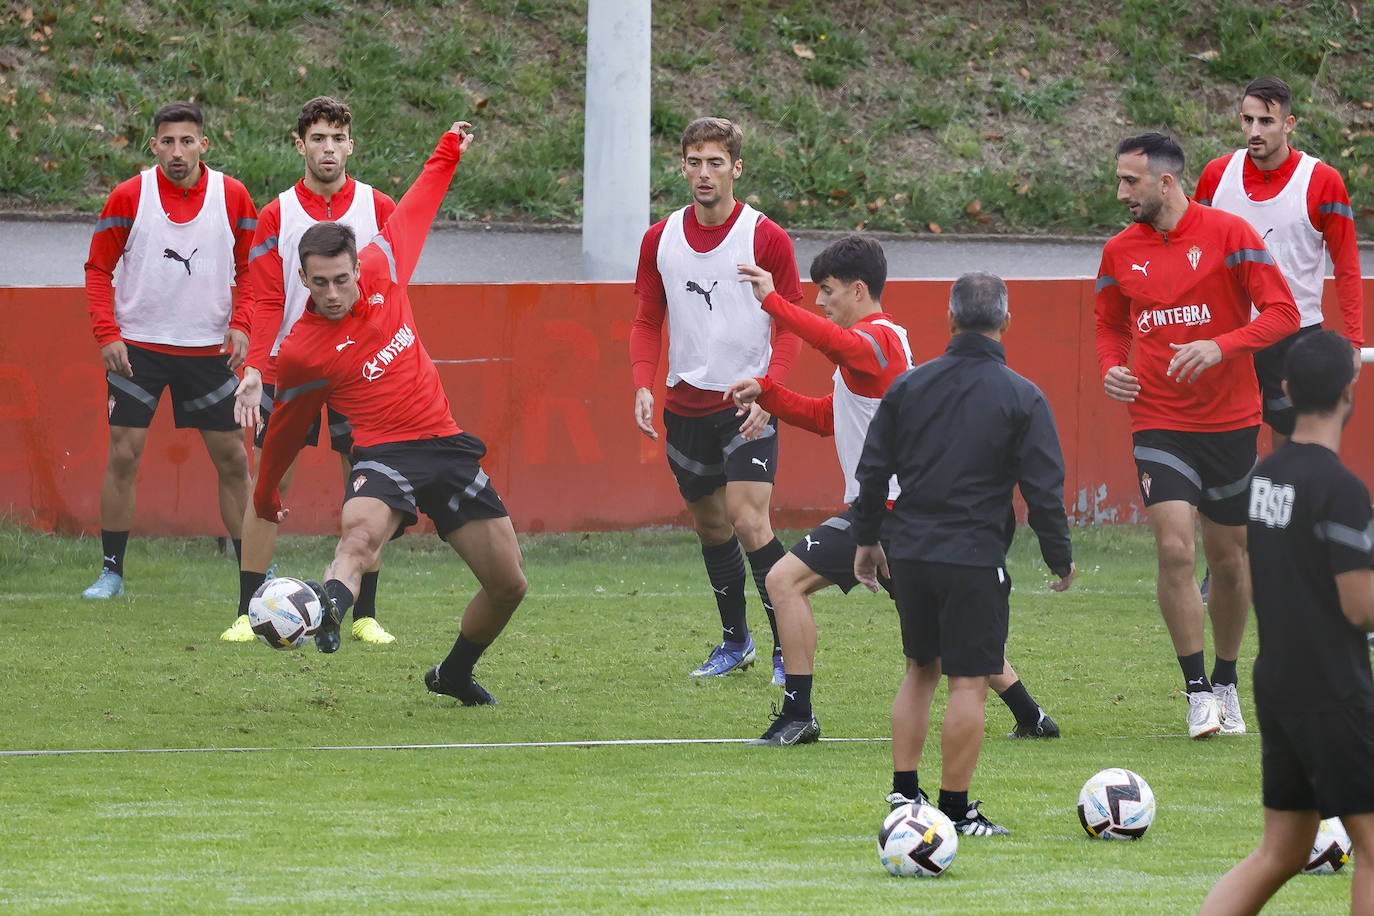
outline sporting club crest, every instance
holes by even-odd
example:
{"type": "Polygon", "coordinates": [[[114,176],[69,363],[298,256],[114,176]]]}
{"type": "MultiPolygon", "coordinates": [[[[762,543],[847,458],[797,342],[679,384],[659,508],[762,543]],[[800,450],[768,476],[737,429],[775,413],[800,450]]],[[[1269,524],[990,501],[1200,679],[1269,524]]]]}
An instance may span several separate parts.
{"type": "Polygon", "coordinates": [[[1196,271],[1202,255],[1202,251],[1199,246],[1194,245],[1186,254],[1188,260],[1192,268],[1196,271]]]}
{"type": "Polygon", "coordinates": [[[1147,473],[1141,473],[1141,488],[1146,498],[1149,498],[1152,481],[1151,476],[1147,473]]]}
{"type": "Polygon", "coordinates": [[[357,493],[365,483],[367,479],[366,474],[360,474],[353,479],[352,488],[355,493],[357,493]]]}

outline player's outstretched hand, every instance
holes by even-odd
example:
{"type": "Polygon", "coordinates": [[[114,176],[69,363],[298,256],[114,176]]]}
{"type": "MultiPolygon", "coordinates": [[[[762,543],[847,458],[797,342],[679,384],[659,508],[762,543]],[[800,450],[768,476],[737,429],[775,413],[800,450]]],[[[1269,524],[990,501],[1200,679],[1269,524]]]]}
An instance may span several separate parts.
{"type": "Polygon", "coordinates": [[[891,579],[884,550],[880,545],[874,545],[859,545],[856,551],[854,563],[854,574],[858,582],[864,585],[870,592],[877,593],[880,587],[878,579],[880,575],[885,579],[891,579]]]}
{"type": "MultiPolygon", "coordinates": [[[[747,407],[748,415],[739,428],[742,438],[747,441],[756,439],[763,435],[771,418],[771,414],[763,408],[755,401],[747,407]]],[[[737,416],[742,414],[737,412],[737,416]]]]}
{"type": "Polygon", "coordinates": [[[737,264],[741,284],[747,282],[751,284],[756,299],[761,303],[775,288],[771,273],[755,265],[737,264]]]}
{"type": "Polygon", "coordinates": [[[458,135],[460,139],[460,152],[466,152],[471,145],[473,140],[473,134],[469,132],[472,127],[471,123],[464,121],[455,121],[449,131],[458,135]]]}
{"type": "Polygon", "coordinates": [[[635,393],[634,416],[635,422],[640,431],[652,440],[658,440],[658,434],[653,425],[652,419],[654,398],[649,388],[638,388],[635,393]]]}
{"type": "Polygon", "coordinates": [[[127,346],[123,340],[116,340],[100,348],[100,352],[104,366],[108,371],[126,378],[132,378],[132,369],[128,357],[127,346]]]}
{"type": "Polygon", "coordinates": [[[244,429],[252,429],[262,422],[260,408],[262,393],[261,373],[255,368],[247,367],[244,371],[243,377],[236,389],[234,412],[235,421],[244,429]]]}
{"type": "Polygon", "coordinates": [[[1212,339],[1187,342],[1181,345],[1171,343],[1170,346],[1175,352],[1165,373],[1177,382],[1193,383],[1204,370],[1222,362],[1222,352],[1220,346],[1212,339]]]}
{"type": "Polygon", "coordinates": [[[1104,390],[1107,396],[1115,400],[1128,403],[1133,402],[1140,391],[1140,386],[1137,378],[1126,366],[1117,366],[1109,369],[1103,380],[1104,390]]]}
{"type": "Polygon", "coordinates": [[[732,382],[723,394],[722,399],[732,400],[737,408],[736,416],[743,416],[761,395],[761,386],[758,380],[753,378],[747,378],[732,382]]]}
{"type": "Polygon", "coordinates": [[[236,370],[244,364],[249,346],[248,335],[241,330],[230,328],[226,333],[219,352],[223,354],[228,353],[227,363],[230,370],[236,370]]]}
{"type": "Polygon", "coordinates": [[[1070,570],[1066,575],[1055,582],[1052,582],[1050,586],[1053,591],[1060,592],[1066,591],[1072,584],[1076,573],[1076,564],[1071,562],[1070,570]]]}

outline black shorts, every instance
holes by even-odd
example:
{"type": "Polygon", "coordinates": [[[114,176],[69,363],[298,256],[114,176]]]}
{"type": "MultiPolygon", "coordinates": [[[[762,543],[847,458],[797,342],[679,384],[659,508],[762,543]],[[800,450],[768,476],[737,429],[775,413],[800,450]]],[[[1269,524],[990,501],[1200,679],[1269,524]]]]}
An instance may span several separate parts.
{"type": "Polygon", "coordinates": [[[1282,811],[1319,811],[1322,818],[1336,817],[1374,812],[1374,704],[1287,707],[1275,709],[1257,698],[1256,709],[1261,734],[1262,797],[1265,808],[1282,811]]]}
{"type": "Polygon", "coordinates": [[[738,431],[743,418],[736,416],[736,408],[731,406],[703,417],[685,417],[665,410],[663,414],[666,439],[666,454],[684,500],[693,502],[708,496],[730,481],[774,482],[778,453],[777,418],[771,417],[767,428],[759,438],[746,441],[738,431]]]}
{"type": "MultiPolygon", "coordinates": [[[[857,548],[852,529],[851,511],[847,510],[843,515],[831,517],[807,534],[793,546],[790,552],[800,560],[811,570],[840,588],[847,595],[858,583],[854,575],[854,564],[857,548]]],[[[879,583],[891,594],[891,580],[879,576],[879,583]]]]}
{"type": "Polygon", "coordinates": [[[234,393],[240,380],[228,367],[226,357],[221,355],[195,356],[166,354],[127,343],[128,358],[133,373],[131,379],[107,371],[108,415],[109,425],[145,429],[150,425],[164,388],[170,388],[175,428],[193,428],[205,431],[231,431],[239,428],[234,416],[234,393]]]}
{"type": "Polygon", "coordinates": [[[1313,325],[1302,329],[1270,346],[1255,352],[1253,357],[1256,375],[1260,388],[1262,400],[1263,419],[1274,431],[1285,436],[1291,436],[1295,425],[1296,412],[1282,388],[1286,355],[1296,341],[1309,334],[1321,330],[1321,325],[1313,325]]]}
{"type": "MultiPolygon", "coordinates": [[[[350,423],[344,415],[327,406],[325,413],[327,420],[331,447],[333,451],[346,455],[352,450],[353,442],[350,423]]],[[[262,422],[257,425],[254,434],[254,446],[260,449],[263,445],[267,427],[274,409],[275,385],[264,382],[260,407],[262,422]]],[[[304,446],[314,446],[318,444],[321,427],[321,419],[317,416],[312,422],[305,435],[304,446]]]]}
{"type": "Polygon", "coordinates": [[[1235,430],[1211,433],[1164,430],[1141,430],[1132,436],[1140,490],[1146,506],[1169,500],[1182,500],[1196,506],[1203,515],[1219,525],[1245,526],[1248,516],[1250,478],[1257,460],[1257,426],[1235,430]]]}
{"type": "Polygon", "coordinates": [[[392,537],[397,537],[418,520],[418,512],[423,511],[434,523],[441,540],[472,520],[507,517],[508,513],[479,462],[487,451],[480,439],[466,432],[453,436],[354,448],[354,463],[344,498],[367,497],[377,498],[406,517],[392,537]]]}
{"type": "Polygon", "coordinates": [[[888,558],[901,627],[904,654],[924,667],[940,659],[944,675],[965,677],[994,676],[1003,670],[1009,615],[1010,576],[1004,567],[979,567],[888,558]]]}

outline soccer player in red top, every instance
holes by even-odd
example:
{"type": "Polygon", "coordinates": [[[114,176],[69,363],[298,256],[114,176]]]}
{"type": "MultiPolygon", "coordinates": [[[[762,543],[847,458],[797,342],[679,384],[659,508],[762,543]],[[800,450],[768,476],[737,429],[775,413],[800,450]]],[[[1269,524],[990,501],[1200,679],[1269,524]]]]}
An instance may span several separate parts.
{"type": "Polygon", "coordinates": [[[242,183],[204,165],[200,159],[209,149],[202,110],[194,102],[172,102],[156,111],[150,147],[158,164],[119,184],[108,198],[96,226],[85,268],[85,287],[93,329],[107,373],[110,444],[101,492],[102,568],[97,580],[83,592],[83,598],[106,599],[123,593],[124,554],[135,513],[135,483],[150,424],[164,388],[170,387],[175,426],[198,429],[217,471],[220,515],[238,554],[243,517],[249,494],[247,457],[233,411],[234,370],[243,362],[247,350],[251,289],[246,265],[257,214],[253,203],[242,183]],[[119,282],[113,282],[116,265],[120,267],[119,282]]]}
{"type": "Polygon", "coordinates": [[[1245,543],[1248,481],[1255,462],[1260,400],[1250,355],[1298,330],[1298,312],[1287,284],[1256,231],[1240,217],[1192,202],[1183,190],[1184,156],[1174,140],[1153,132],[1124,140],[1117,148],[1118,199],[1127,205],[1135,222],[1105,244],[1096,287],[1096,345],[1106,396],[1129,405],[1139,483],[1157,550],[1157,595],[1186,683],[1189,737],[1245,732],[1236,690],[1236,664],[1249,606],[1249,581],[1245,543]],[[1195,574],[1194,511],[1201,516],[1203,546],[1213,579],[1208,611],[1212,620],[1215,664],[1209,681],[1203,653],[1203,602],[1195,574]],[[1250,321],[1251,302],[1260,316],[1250,321]],[[1134,345],[1134,369],[1128,365],[1134,345]]]}
{"type": "MultiPolygon", "coordinates": [[[[479,463],[486,446],[456,425],[436,368],[418,338],[406,288],[461,154],[471,145],[468,122],[454,122],[376,239],[359,251],[350,227],[322,221],[305,231],[298,246],[302,279],[310,290],[311,304],[286,337],[278,354],[278,404],[265,440],[253,502],[260,518],[277,523],[285,517],[277,484],[303,444],[304,432],[326,401],[350,419],[353,428],[354,462],[341,514],[341,537],[319,592],[328,612],[321,630],[335,630],[358,595],[362,573],[375,567],[383,545],[424,513],[434,521],[438,533],[469,565],[481,586],[466,607],[457,641],[447,658],[424,675],[428,690],[456,697],[466,705],[490,705],[496,701],[472,678],[473,665],[506,624],[527,590],[519,548],[507,511],[479,463]]],[[[316,638],[318,649],[334,652],[339,641],[316,638]]]]}
{"type": "MultiPolygon", "coordinates": [[[[771,276],[758,266],[740,265],[741,282],[751,282],[756,298],[779,326],[793,331],[837,365],[832,394],[817,398],[797,393],[766,376],[733,382],[726,392],[742,417],[756,401],[779,420],[833,438],[845,481],[844,502],[850,504],[859,492],[854,474],[871,418],[891,382],[914,365],[906,330],[883,310],[880,299],[887,277],[887,261],[879,241],[853,234],[830,244],[812,260],[810,271],[823,317],[781,298],[774,289],[771,276]]],[[[846,595],[858,583],[853,574],[856,549],[849,509],[808,532],[771,570],[765,583],[774,607],[785,663],[782,708],[764,734],[750,744],[784,746],[812,743],[820,737],[811,702],[817,633],[809,595],[836,584],[846,595]]],[[[1008,663],[989,682],[1017,718],[1017,728],[1009,737],[1059,737],[1058,726],[1029,695],[1008,663]]],[[[914,770],[907,785],[901,772],[894,776],[894,792],[908,802],[919,795],[914,770]]],[[[889,489],[893,500],[901,492],[894,477],[889,489]]]]}
{"type": "Polygon", "coordinates": [[[703,558],[721,617],[722,641],[690,676],[717,676],[752,665],[756,654],[745,613],[743,546],[774,634],[773,681],[782,684],[783,667],[772,607],[764,584],[768,572],[786,551],[771,529],[769,506],[778,453],[776,421],[756,405],[742,424],[720,394],[737,378],[767,375],[781,380],[801,349],[798,337],[775,326],[736,279],[738,263],[756,264],[771,273],[784,299],[798,303],[801,293],[792,241],[776,224],[733,196],[734,181],[742,174],[742,134],[736,125],[722,118],[700,118],[687,125],[682,138],[682,172],[692,189],[693,203],[651,227],[643,238],[635,289],[639,305],[629,341],[635,388],[634,419],[639,430],[655,441],[652,389],[665,322],[669,329],[667,393],[663,416],[667,440],[665,452],[702,545],[703,558]]]}
{"type": "MultiPolygon", "coordinates": [[[[376,235],[397,205],[388,195],[348,176],[345,168],[354,148],[351,111],[346,103],[327,97],[316,97],[305,103],[298,117],[295,145],[306,166],[303,178],[264,206],[260,213],[249,262],[255,301],[249,348],[236,398],[235,413],[243,427],[253,429],[258,458],[275,397],[276,351],[309,302],[309,293],[299,279],[296,248],[304,231],[316,221],[333,220],[350,226],[365,245],[376,235]]],[[[220,637],[228,641],[254,641],[247,614],[250,599],[268,576],[278,527],[257,517],[250,504],[245,515],[238,610],[234,622],[220,637]]],[[[353,609],[352,636],[368,642],[389,643],[395,640],[374,618],[378,571],[369,569],[362,577],[361,594],[353,609]]],[[[327,408],[328,435],[332,449],[340,455],[345,484],[351,469],[352,432],[346,417],[327,408]]],[[[318,416],[305,434],[307,444],[317,444],[321,425],[318,416]]],[[[282,488],[285,493],[293,477],[294,465],[283,475],[282,488]]]]}
{"type": "Polygon", "coordinates": [[[1341,312],[1341,333],[1351,342],[1355,361],[1363,341],[1363,285],[1352,208],[1342,177],[1335,168],[1289,146],[1288,140],[1297,120],[1291,111],[1291,90],[1283,80],[1269,75],[1252,81],[1244,91],[1239,115],[1247,147],[1213,160],[1202,170],[1193,199],[1243,217],[1256,229],[1288,282],[1301,316],[1302,330],[1253,355],[1263,401],[1263,418],[1270,425],[1274,449],[1279,447],[1292,432],[1295,413],[1282,389],[1283,363],[1287,351],[1297,339],[1320,329],[1323,320],[1322,297],[1328,252],[1334,268],[1336,298],[1341,312]]]}

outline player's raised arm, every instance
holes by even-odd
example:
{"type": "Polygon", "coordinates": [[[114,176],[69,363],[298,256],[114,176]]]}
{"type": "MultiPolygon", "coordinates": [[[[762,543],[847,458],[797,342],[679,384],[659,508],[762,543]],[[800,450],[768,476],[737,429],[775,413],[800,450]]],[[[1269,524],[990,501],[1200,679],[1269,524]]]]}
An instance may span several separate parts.
{"type": "Polygon", "coordinates": [[[409,282],[435,217],[451,182],[454,172],[463,152],[470,147],[473,140],[468,121],[456,121],[443,136],[417,178],[398,203],[396,209],[378,237],[368,248],[375,246],[383,252],[390,266],[393,282],[403,286],[409,282]]]}

